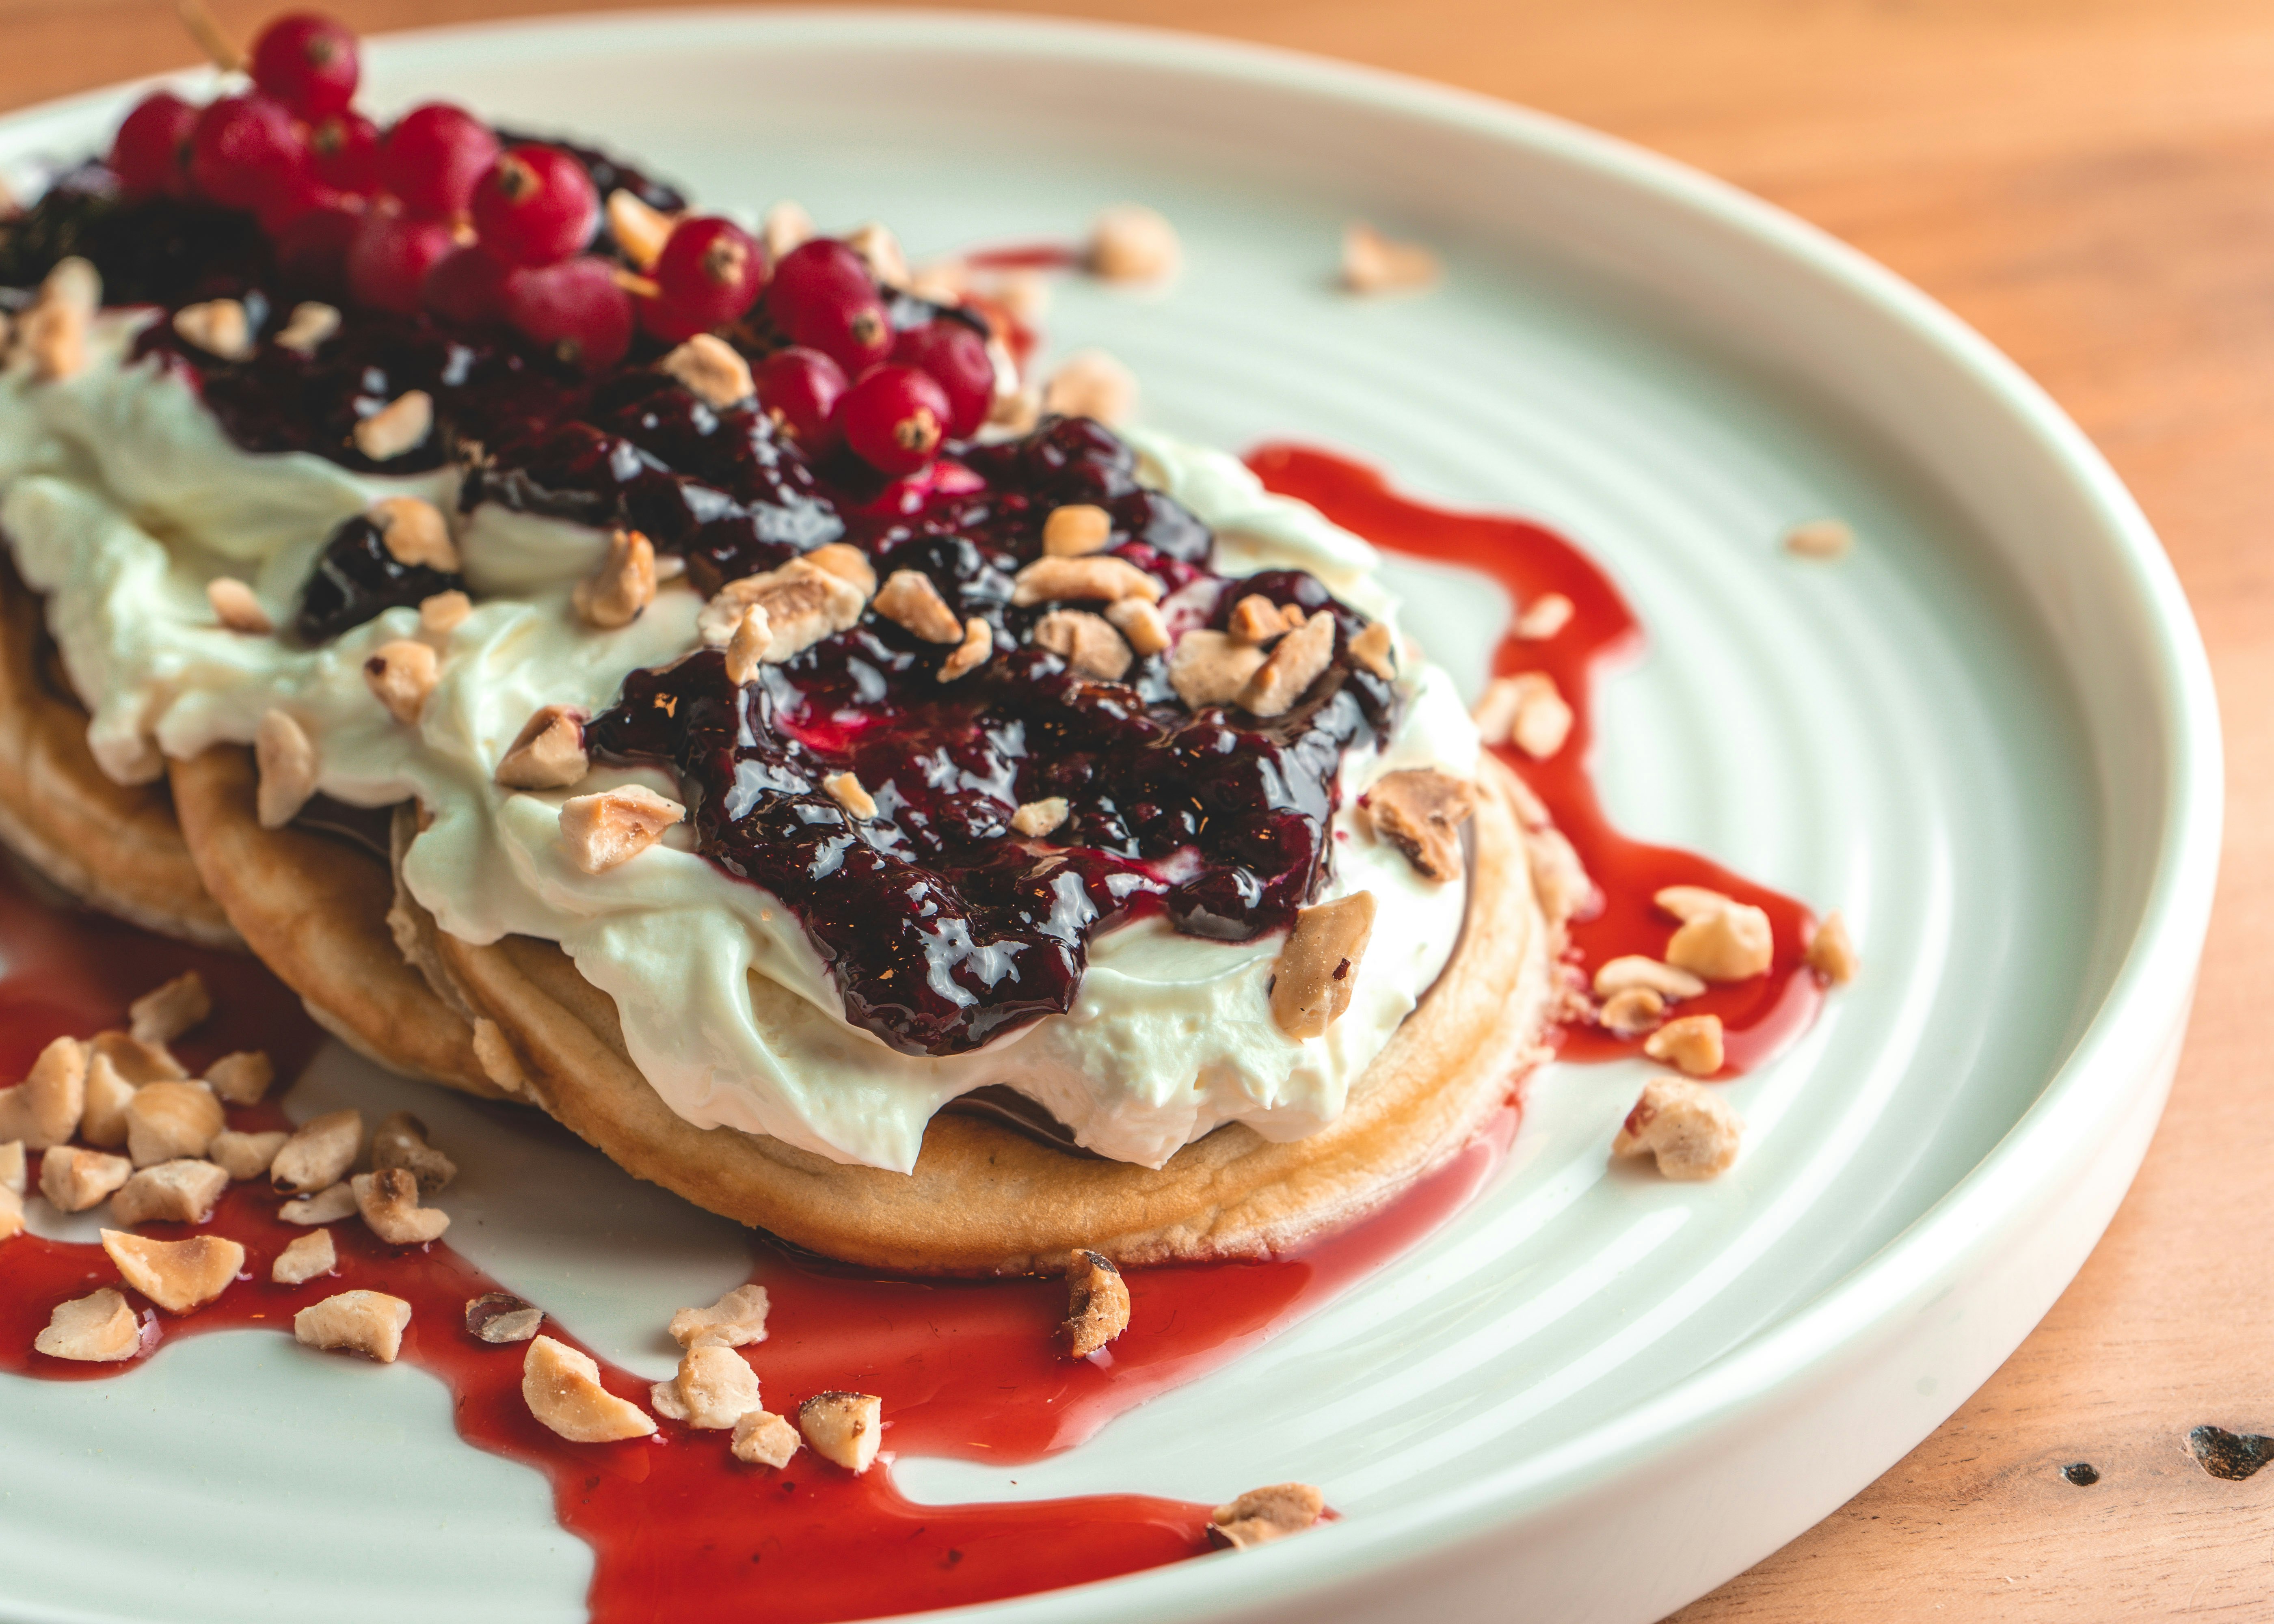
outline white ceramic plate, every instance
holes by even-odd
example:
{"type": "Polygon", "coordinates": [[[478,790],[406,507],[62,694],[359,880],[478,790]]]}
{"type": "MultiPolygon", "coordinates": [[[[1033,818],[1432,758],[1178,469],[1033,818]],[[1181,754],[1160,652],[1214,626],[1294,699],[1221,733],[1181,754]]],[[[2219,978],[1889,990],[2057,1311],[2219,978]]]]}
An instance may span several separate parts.
{"type": "MultiPolygon", "coordinates": [[[[1496,1618],[1651,1620],[1763,1557],[1872,1479],[1946,1417],[2023,1337],[2090,1250],[2142,1154],[2165,1094],[2203,933],[2218,850],[2220,776],[2213,696],[2195,628],[2153,534],[2081,434],[2009,363],[1916,291],[1792,219],[1661,160],[1499,103],[1319,61],[1164,34],[919,13],[779,12],[602,19],[403,36],[370,51],[378,101],[440,95],[637,154],[717,205],[801,198],[829,225],[888,219],[916,253],[1075,233],[1099,206],[1138,197],[1177,221],[1190,268],[1163,299],[1065,287],[1050,324],[1059,345],[1105,343],[1140,372],[1152,424],[1228,446],[1289,436],[1356,450],[1426,497],[1540,515],[1582,541],[1631,595],[1653,640],[1646,659],[1608,687],[1600,772],[1612,813],[1633,833],[1694,846],[1853,921],[1868,968],[1794,1052],[1732,1090],[1752,1128],[1738,1169],[1701,1188],[1606,1170],[1606,1143],[1638,1082],[1632,1068],[1555,1068],[1540,1079],[1507,1177],[1413,1257],[1248,1359],[1126,1417],[1087,1447],[1014,1475],[957,1462],[902,1462],[917,1498],[965,1499],[1139,1489],[1201,1500],[1285,1477],[1321,1483],[1347,1519],[1289,1545],[975,1611],[990,1620],[1496,1618]],[[1331,289],[1339,227],[1362,214],[1444,250],[1447,283],[1425,297],[1357,304],[1331,289]],[[1830,513],[1856,524],[1863,547],[1838,566],[1800,564],[1774,545],[1785,524],[1830,513]]],[[[124,1380],[89,1386],[0,1381],[0,1594],[15,1619],[573,1619],[590,1557],[553,1524],[538,1477],[455,1441],[443,1389],[419,1372],[311,1356],[273,1336],[186,1339],[124,1380]]],[[[452,1241],[625,1364],[663,1374],[662,1315],[742,1276],[740,1237],[553,1138],[384,1079],[334,1051],[297,1090],[294,1106],[416,1104],[467,1165],[452,1241]]],[[[124,94],[92,96],[0,122],[0,165],[94,145],[124,94]]],[[[1457,581],[1409,576],[1441,652],[1474,675],[1493,625],[1457,581]]]]}

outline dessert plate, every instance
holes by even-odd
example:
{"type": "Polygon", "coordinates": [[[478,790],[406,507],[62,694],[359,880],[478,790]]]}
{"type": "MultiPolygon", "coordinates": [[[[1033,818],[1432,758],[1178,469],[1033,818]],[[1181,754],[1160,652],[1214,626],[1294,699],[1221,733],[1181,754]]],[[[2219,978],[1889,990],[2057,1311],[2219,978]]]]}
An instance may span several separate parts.
{"type": "MultiPolygon", "coordinates": [[[[993,1620],[1502,1618],[1652,1620],[1767,1554],[1890,1466],[1981,1383],[2046,1310],[2098,1237],[2146,1148],[2174,1064],[2217,867],[2221,777],[2214,701],[2198,637],[2156,538],[2083,436],[2008,361],[1916,290],[1791,218],[1667,162],[1502,103],[1304,57],[1160,34],[918,12],[772,11],[598,18],[373,41],[366,58],[374,103],[456,98],[513,124],[600,139],[728,207],[798,197],[827,225],[888,219],[915,254],[1071,236],[1103,205],[1141,198],[1178,222],[1189,263],[1163,297],[1065,285],[1049,323],[1058,347],[1108,346],[1144,380],[1143,420],[1206,443],[1310,440],[1366,457],[1417,497],[1544,520],[1601,560],[1640,612],[1648,650],[1600,694],[1598,778],[1614,818],[1849,917],[1866,969],[1783,1057],[1730,1087],[1751,1127],[1744,1160],[1713,1184],[1672,1185],[1607,1162],[1639,1067],[1552,1065],[1535,1080],[1513,1152],[1487,1192],[1389,1270],[1253,1353],[1037,1465],[902,1460],[900,1486],[930,1501],[1137,1491],[1211,1502],[1262,1481],[1317,1482],[1344,1517],[1295,1541],[960,1613],[993,1620]],[[1358,215],[1439,248],[1447,277],[1426,295],[1360,303],[1334,289],[1337,236],[1358,215]],[[1782,530],[1827,515],[1856,527],[1858,550],[1830,565],[1784,554],[1782,530]]],[[[323,1358],[272,1335],[187,1338],[118,1381],[0,1381],[0,1432],[17,1467],[0,1485],[0,1613],[14,1620],[580,1617],[591,1558],[553,1522],[542,1478],[456,1441],[445,1389],[417,1369],[323,1358]]],[[[293,1090],[291,1110],[417,1109],[460,1161],[453,1244],[621,1364],[666,1375],[665,1317],[743,1278],[742,1233],[633,1181],[543,1124],[383,1077],[334,1046],[293,1090]]],[[[1409,565],[1397,577],[1436,655],[1475,685],[1506,606],[1478,576],[1409,565]]],[[[120,90],[0,120],[0,174],[96,147],[129,97],[120,90]]]]}

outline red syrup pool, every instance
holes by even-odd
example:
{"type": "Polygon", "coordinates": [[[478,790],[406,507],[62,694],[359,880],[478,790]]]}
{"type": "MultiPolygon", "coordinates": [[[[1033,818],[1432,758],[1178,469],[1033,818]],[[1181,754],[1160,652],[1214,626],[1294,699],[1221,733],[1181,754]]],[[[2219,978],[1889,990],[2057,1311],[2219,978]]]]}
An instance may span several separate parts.
{"type": "MultiPolygon", "coordinates": [[[[246,1273],[215,1301],[187,1317],[148,1311],[143,1358],[178,1337],[221,1328],[289,1331],[294,1312],[342,1289],[384,1289],[413,1305],[402,1356],[449,1385],[463,1438],[546,1474],[561,1522],[595,1551],[591,1613],[604,1624],[677,1618],[697,1609],[785,1624],[867,1617],[974,1603],[1107,1578],[1207,1553],[1206,1507],[1122,1494],[1007,1505],[918,1506],[896,1492],[888,1462],[896,1455],[1022,1462],[1074,1446],[1146,1399],[1216,1369],[1311,1313],[1424,1240],[1488,1183],[1517,1128],[1514,1103],[1449,1163],[1379,1214],[1291,1257],[1262,1263],[1133,1270],[1131,1328],[1094,1362],[1064,1360],[1051,1337],[1066,1300],[1056,1281],[913,1283],[840,1274],[756,1239],[753,1275],[772,1295],[769,1339],[745,1350],[777,1412],[825,1388],[865,1390],[884,1399],[885,1460],[859,1479],[802,1451],[781,1471],[735,1463],[722,1432],[695,1432],[666,1419],[655,1439],[598,1446],[566,1443],[533,1419],[519,1392],[523,1347],[486,1345],[463,1330],[463,1304],[499,1285],[448,1245],[391,1249],[352,1220],[332,1226],[342,1261],[336,1274],[290,1288],[268,1282],[269,1263],[295,1235],[260,1185],[234,1186],[207,1228],[247,1246],[246,1273]]],[[[1605,823],[1585,773],[1590,685],[1601,666],[1638,648],[1640,630],[1608,579],[1565,541],[1522,521],[1442,513],[1393,496],[1377,474],[1322,453],[1272,446],[1252,459],[1267,482],[1395,550],[1466,564],[1502,579],[1522,604],[1552,590],[1571,598],[1577,613],[1551,643],[1503,642],[1495,669],[1549,671],[1578,713],[1570,742],[1555,762],[1516,763],[1550,806],[1607,896],[1601,912],[1573,929],[1575,954],[1589,965],[1620,951],[1660,952],[1670,925],[1651,913],[1650,891],[1675,882],[1708,884],[1768,908],[1777,933],[1777,962],[1763,985],[1717,989],[1698,1002],[1728,1023],[1733,1070],[1757,1063],[1807,1022],[1818,994],[1798,964],[1806,910],[1690,854],[1628,843],[1605,823]]],[[[182,947],[94,915],[48,906],[0,869],[0,1076],[20,1076],[49,1037],[121,1024],[128,998],[192,966],[214,989],[216,1015],[176,1047],[192,1070],[233,1048],[265,1048],[292,1077],[322,1038],[286,991],[249,959],[182,947]]],[[[46,1380],[102,1380],[136,1367],[57,1361],[31,1349],[56,1304],[117,1281],[101,1248],[24,1235],[0,1245],[0,1372],[46,1380]]],[[[1567,1056],[1603,1058],[1631,1047],[1584,1030],[1566,1034],[1567,1056]]],[[[230,1112],[243,1130],[289,1125],[275,1105],[230,1112]]],[[[608,1387],[646,1406],[647,1382],[604,1364],[608,1387]]],[[[1225,1497],[1273,1476],[1258,1462],[1254,1479],[1221,1485],[1225,1497]]],[[[145,1232],[169,1239],[190,1231],[154,1223],[145,1232]]],[[[573,1328],[547,1321],[546,1333],[575,1344],[573,1328]]]]}

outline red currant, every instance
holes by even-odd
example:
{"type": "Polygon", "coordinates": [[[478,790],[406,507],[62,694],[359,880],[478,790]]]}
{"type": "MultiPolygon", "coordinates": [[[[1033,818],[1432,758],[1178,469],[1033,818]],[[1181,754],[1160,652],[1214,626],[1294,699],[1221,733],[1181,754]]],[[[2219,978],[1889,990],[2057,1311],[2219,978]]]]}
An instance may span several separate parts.
{"type": "Polygon", "coordinates": [[[443,222],[374,209],[365,214],[350,243],[345,265],[347,284],[352,298],[360,304],[403,314],[413,313],[419,308],[424,281],[431,269],[456,247],[450,226],[443,222]]]}
{"type": "Polygon", "coordinates": [[[320,207],[299,215],[276,235],[275,252],[279,267],[292,289],[337,301],[346,297],[346,264],[349,250],[365,219],[364,214],[338,207],[320,207]]]}
{"type": "Polygon", "coordinates": [[[344,111],[351,102],[360,77],[357,36],[337,20],[310,11],[278,16],[261,31],[252,49],[248,67],[255,86],[305,121],[314,122],[344,111]]]}
{"type": "Polygon", "coordinates": [[[258,207],[308,165],[308,154],[290,115],[282,104],[262,95],[222,97],[204,109],[192,137],[190,175],[198,190],[214,200],[230,207],[250,209],[258,207]]]}
{"type": "Polygon", "coordinates": [[[481,178],[472,196],[472,214],[483,247],[507,266],[548,266],[579,252],[591,240],[599,217],[599,199],[587,171],[574,157],[556,147],[533,144],[516,147],[501,154],[481,178]]]}
{"type": "Polygon", "coordinates": [[[497,157],[498,143],[493,132],[471,115],[450,104],[432,103],[412,109],[395,123],[381,142],[378,174],[382,187],[401,201],[406,213],[433,218],[454,218],[466,214],[478,183],[497,157]]]}
{"type": "Polygon", "coordinates": [[[259,206],[257,214],[262,229],[272,239],[280,237],[302,216],[315,210],[342,207],[346,200],[343,194],[322,184],[312,173],[303,170],[280,180],[259,206]]]}
{"type": "Polygon", "coordinates": [[[674,227],[650,274],[659,288],[658,297],[642,306],[643,324],[659,339],[672,343],[736,322],[755,303],[766,280],[764,252],[755,239],[730,221],[714,217],[684,220],[674,227]]]}
{"type": "Polygon", "coordinates": [[[168,93],[157,92],[144,99],[128,114],[117,132],[108,163],[127,192],[140,195],[181,195],[188,191],[189,147],[200,117],[200,109],[168,93]]]}
{"type": "Polygon", "coordinates": [[[466,327],[482,326],[504,320],[505,288],[509,270],[479,246],[456,248],[428,270],[423,286],[423,299],[426,308],[446,321],[466,327]]]}
{"type": "Polygon", "coordinates": [[[768,315],[785,333],[802,323],[810,312],[823,306],[874,298],[877,289],[865,261],[851,248],[837,239],[812,238],[788,252],[775,267],[766,297],[768,315]]]}
{"type": "Polygon", "coordinates": [[[932,460],[941,443],[949,410],[946,395],[929,374],[910,366],[888,365],[877,367],[851,386],[837,406],[834,421],[847,445],[865,461],[889,476],[911,474],[932,460]]]}
{"type": "Polygon", "coordinates": [[[629,296],[616,284],[614,268],[597,257],[583,256],[545,267],[512,271],[506,279],[503,312],[507,320],[523,335],[590,373],[602,372],[621,361],[630,344],[635,318],[629,296]]]}
{"type": "Polygon", "coordinates": [[[761,405],[787,435],[796,440],[811,456],[817,457],[834,445],[837,437],[831,417],[849,385],[846,374],[833,359],[819,351],[792,345],[771,355],[757,368],[756,385],[761,405]]]}
{"type": "Polygon", "coordinates": [[[968,439],[984,424],[994,395],[995,371],[985,343],[977,333],[959,320],[943,319],[898,333],[891,356],[893,363],[918,367],[940,385],[951,406],[945,432],[954,439],[968,439]]]}
{"type": "Polygon", "coordinates": [[[312,126],[308,135],[314,173],[319,180],[339,192],[365,196],[378,189],[380,136],[375,124],[360,115],[350,111],[331,116],[312,126]]]}

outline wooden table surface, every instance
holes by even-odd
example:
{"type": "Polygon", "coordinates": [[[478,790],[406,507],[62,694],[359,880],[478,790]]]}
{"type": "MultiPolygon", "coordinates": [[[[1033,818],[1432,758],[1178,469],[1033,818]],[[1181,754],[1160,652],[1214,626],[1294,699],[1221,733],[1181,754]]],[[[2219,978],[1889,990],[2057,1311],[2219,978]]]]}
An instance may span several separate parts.
{"type": "MultiPolygon", "coordinates": [[[[2274,1470],[2244,1481],[2210,1476],[2187,1448],[2195,1426],[2274,1432],[2274,1309],[2262,1237],[2274,1189],[2274,1098],[2264,1058],[2274,967],[2274,4],[2254,0],[1088,0],[1044,9],[1218,33],[1375,63],[1529,103],[1641,142],[1763,194],[1879,258],[1958,311],[2043,382],[2111,458],[2164,537],[2201,620],[2223,699],[2230,789],[2225,858],[2194,1023],[2169,1111],[2133,1192],[2083,1273],[2022,1348],[1946,1425],[1864,1493],[1779,1553],[1677,1616],[1682,1621],[2274,1617],[2274,1470]],[[2059,1469],[2082,1461],[2099,1481],[2074,1487],[2059,1469]]],[[[0,0],[0,109],[187,63],[193,56],[164,0],[0,0]]],[[[561,0],[330,0],[330,9],[365,30],[572,8],[561,0]]],[[[219,0],[214,10],[242,38],[276,4],[219,0]]]]}

